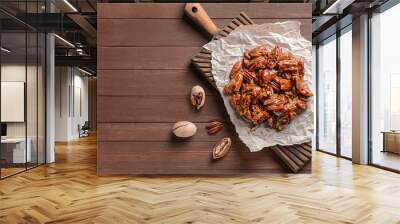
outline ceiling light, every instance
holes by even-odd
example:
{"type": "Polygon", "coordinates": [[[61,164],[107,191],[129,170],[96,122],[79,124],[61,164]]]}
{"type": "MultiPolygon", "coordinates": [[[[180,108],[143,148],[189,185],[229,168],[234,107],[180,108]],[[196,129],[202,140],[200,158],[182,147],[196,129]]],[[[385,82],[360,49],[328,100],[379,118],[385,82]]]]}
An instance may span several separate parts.
{"type": "Polygon", "coordinates": [[[3,51],[7,53],[10,53],[12,51],[4,47],[1,47],[1,51],[3,51]]]}
{"type": "Polygon", "coordinates": [[[56,34],[53,35],[58,38],[58,39],[62,41],[69,46],[73,48],[75,48],[75,45],[68,41],[62,37],[56,34]]]}
{"type": "Polygon", "coordinates": [[[67,0],[63,0],[65,4],[69,6],[74,12],[78,12],[78,10],[67,0]]]}
{"type": "Polygon", "coordinates": [[[77,48],[76,51],[78,55],[84,55],[84,53],[83,49],[79,48],[77,48]]]}
{"type": "Polygon", "coordinates": [[[90,76],[94,75],[93,74],[85,70],[78,67],[78,70],[90,76]]]}
{"type": "Polygon", "coordinates": [[[342,14],[344,9],[346,8],[354,2],[356,0],[337,0],[331,4],[327,9],[326,8],[322,14],[326,15],[327,14],[342,14]]]}

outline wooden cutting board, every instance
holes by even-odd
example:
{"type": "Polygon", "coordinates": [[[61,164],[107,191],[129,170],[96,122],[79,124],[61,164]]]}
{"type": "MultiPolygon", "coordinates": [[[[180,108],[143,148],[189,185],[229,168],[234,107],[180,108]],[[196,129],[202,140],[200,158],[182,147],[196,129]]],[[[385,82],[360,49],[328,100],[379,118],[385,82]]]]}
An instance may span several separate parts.
{"type": "MultiPolygon", "coordinates": [[[[289,169],[291,172],[296,173],[298,172],[310,162],[312,158],[311,146],[311,142],[310,142],[299,145],[287,146],[282,146],[278,145],[264,150],[273,150],[276,155],[281,159],[282,165],[289,169]]],[[[198,70],[200,75],[204,78],[216,89],[216,84],[211,72],[212,68],[211,61],[211,54],[212,52],[204,48],[202,48],[200,52],[195,55],[192,59],[192,63],[197,70],[198,70]]],[[[213,39],[219,39],[227,36],[234,30],[238,27],[243,25],[247,25],[256,24],[243,12],[241,12],[240,15],[235,18],[227,25],[221,30],[216,33],[213,37],[213,39]]],[[[213,29],[212,27],[209,29],[213,29]]]]}

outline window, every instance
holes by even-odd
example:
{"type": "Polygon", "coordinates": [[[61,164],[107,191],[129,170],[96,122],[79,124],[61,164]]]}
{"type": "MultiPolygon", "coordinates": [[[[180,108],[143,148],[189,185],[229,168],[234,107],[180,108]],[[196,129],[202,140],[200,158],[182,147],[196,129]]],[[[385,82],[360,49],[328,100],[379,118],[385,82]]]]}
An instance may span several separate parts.
{"type": "Polygon", "coordinates": [[[390,123],[390,130],[400,130],[400,101],[398,97],[399,95],[400,97],[400,73],[393,73],[395,74],[390,74],[390,113],[389,117],[390,123]]]}
{"type": "Polygon", "coordinates": [[[317,88],[317,142],[317,149],[326,152],[347,158],[352,158],[352,65],[352,26],[349,25],[337,33],[318,45],[317,64],[318,69],[317,74],[318,79],[317,88]]]}
{"type": "Polygon", "coordinates": [[[400,20],[400,5],[397,5],[381,13],[373,15],[371,19],[371,76],[370,80],[371,92],[370,102],[371,106],[370,116],[371,126],[370,133],[372,144],[371,148],[370,159],[373,164],[393,169],[400,170],[400,132],[400,102],[399,98],[400,92],[400,70],[398,56],[398,52],[400,52],[400,44],[398,41],[400,38],[400,34],[397,29],[392,28],[397,27],[400,20]]]}
{"type": "Polygon", "coordinates": [[[352,38],[351,25],[341,32],[340,41],[340,155],[345,157],[352,158],[352,38]]]}
{"type": "Polygon", "coordinates": [[[317,149],[332,153],[336,153],[336,90],[336,42],[336,36],[333,36],[324,43],[320,44],[318,50],[318,106],[318,144],[317,149]]]}

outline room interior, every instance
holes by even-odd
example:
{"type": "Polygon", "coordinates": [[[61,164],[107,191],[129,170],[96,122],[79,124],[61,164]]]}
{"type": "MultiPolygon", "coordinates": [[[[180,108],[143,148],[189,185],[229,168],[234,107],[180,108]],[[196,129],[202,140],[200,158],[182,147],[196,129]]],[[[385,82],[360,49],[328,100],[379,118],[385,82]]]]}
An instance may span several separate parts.
{"type": "Polygon", "coordinates": [[[397,65],[397,54],[400,50],[400,32],[394,28],[400,20],[400,4],[395,0],[293,0],[202,2],[202,6],[219,29],[212,37],[216,39],[230,35],[241,25],[295,21],[300,23],[299,34],[310,44],[313,102],[313,134],[308,142],[286,146],[281,145],[250,153],[249,148],[236,133],[236,126],[230,121],[218,91],[206,77],[211,73],[211,52],[201,51],[201,47],[212,39],[185,15],[185,2],[176,1],[90,0],[6,0],[0,2],[0,89],[1,133],[0,156],[0,201],[0,223],[86,223],[126,223],[383,223],[400,223],[398,196],[400,192],[400,102],[396,96],[400,94],[400,71],[397,65]],[[181,140],[170,131],[176,121],[191,121],[197,128],[196,136],[181,140]],[[197,111],[190,106],[190,86],[204,86],[206,101],[204,108],[197,111]],[[226,157],[214,161],[211,151],[221,137],[230,137],[233,145],[226,157]],[[220,120],[225,126],[216,135],[207,133],[207,123],[220,120]]]}
{"type": "Polygon", "coordinates": [[[44,54],[44,35],[30,30],[23,33],[17,30],[17,31],[1,34],[1,43],[9,47],[2,51],[1,62],[1,99],[2,151],[1,155],[2,163],[1,167],[2,177],[12,175],[37,166],[45,162],[45,151],[44,147],[45,135],[45,113],[44,115],[45,79],[43,69],[45,61],[44,54]]]}

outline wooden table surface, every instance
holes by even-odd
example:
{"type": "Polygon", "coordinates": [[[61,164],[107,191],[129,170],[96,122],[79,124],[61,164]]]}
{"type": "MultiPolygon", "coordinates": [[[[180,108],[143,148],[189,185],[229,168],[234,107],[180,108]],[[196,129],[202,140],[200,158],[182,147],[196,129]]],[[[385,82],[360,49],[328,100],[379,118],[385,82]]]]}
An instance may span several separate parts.
{"type": "MultiPolygon", "coordinates": [[[[98,4],[98,154],[98,175],[119,174],[147,174],[151,175],[164,174],[228,174],[286,172],[274,154],[267,149],[253,154],[238,140],[234,131],[229,125],[228,118],[221,100],[215,91],[196,72],[190,65],[190,59],[209,40],[182,16],[184,4],[177,3],[165,4],[150,3],[136,4],[106,4],[98,4]],[[193,121],[198,127],[198,132],[191,140],[179,141],[172,136],[170,131],[173,123],[182,120],[193,121]],[[231,152],[220,161],[211,161],[211,150],[216,141],[228,135],[234,140],[231,152]],[[189,93],[192,85],[202,84],[206,91],[206,103],[203,109],[198,112],[192,110],[189,101],[189,93]],[[211,136],[207,134],[204,127],[211,119],[220,119],[227,122],[226,127],[218,134],[211,136]]],[[[217,26],[222,27],[243,11],[257,23],[261,23],[293,20],[300,21],[303,36],[311,41],[311,4],[231,3],[206,3],[204,7],[217,26]]],[[[309,172],[311,167],[307,166],[302,172],[309,172]]]]}

